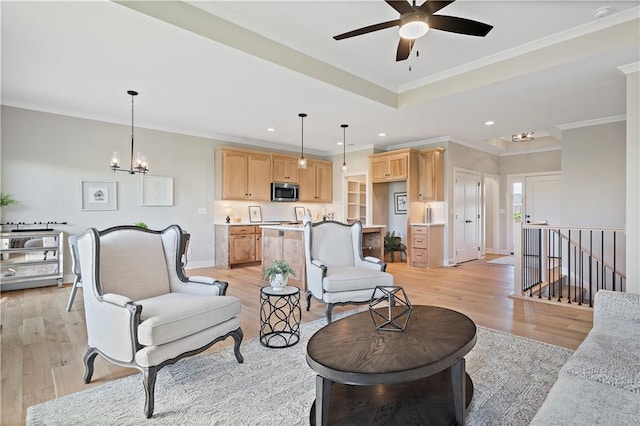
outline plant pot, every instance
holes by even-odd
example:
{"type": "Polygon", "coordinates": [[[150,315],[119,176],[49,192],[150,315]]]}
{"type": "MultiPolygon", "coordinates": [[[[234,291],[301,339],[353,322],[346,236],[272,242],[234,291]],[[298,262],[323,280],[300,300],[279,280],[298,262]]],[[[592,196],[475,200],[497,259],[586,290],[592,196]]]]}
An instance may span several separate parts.
{"type": "Polygon", "coordinates": [[[284,276],[283,274],[278,274],[274,277],[273,277],[270,283],[273,289],[276,290],[281,290],[285,288],[287,286],[288,282],[288,276],[284,276]]]}
{"type": "Polygon", "coordinates": [[[385,253],[384,257],[384,261],[388,263],[397,262],[402,262],[402,251],[392,251],[394,252],[389,252],[385,253]]]}

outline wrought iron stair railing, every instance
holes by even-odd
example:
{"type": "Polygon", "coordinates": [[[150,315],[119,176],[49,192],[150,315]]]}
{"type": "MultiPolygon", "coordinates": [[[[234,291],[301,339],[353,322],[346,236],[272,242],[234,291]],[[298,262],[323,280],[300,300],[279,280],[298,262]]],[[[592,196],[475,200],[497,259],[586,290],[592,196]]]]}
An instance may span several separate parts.
{"type": "Polygon", "coordinates": [[[515,270],[521,284],[519,291],[522,296],[542,298],[573,304],[593,306],[593,302],[596,292],[601,289],[620,291],[626,291],[625,258],[625,237],[624,230],[619,228],[592,228],[558,227],[543,225],[522,225],[520,246],[520,267],[515,270]]]}

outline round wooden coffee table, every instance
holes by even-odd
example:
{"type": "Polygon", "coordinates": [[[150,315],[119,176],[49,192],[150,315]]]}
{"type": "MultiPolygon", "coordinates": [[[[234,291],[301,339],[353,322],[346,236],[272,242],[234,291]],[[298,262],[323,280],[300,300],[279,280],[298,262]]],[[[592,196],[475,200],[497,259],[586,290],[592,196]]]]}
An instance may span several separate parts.
{"type": "Polygon", "coordinates": [[[369,311],[362,312],[336,321],[322,328],[310,338],[307,348],[307,362],[316,373],[316,399],[311,409],[310,420],[312,424],[325,425],[329,423],[342,424],[464,424],[465,410],[473,396],[473,385],[465,369],[464,356],[474,347],[476,340],[476,327],[472,320],[458,312],[444,308],[431,306],[414,306],[405,332],[383,331],[376,330],[369,311]]]}

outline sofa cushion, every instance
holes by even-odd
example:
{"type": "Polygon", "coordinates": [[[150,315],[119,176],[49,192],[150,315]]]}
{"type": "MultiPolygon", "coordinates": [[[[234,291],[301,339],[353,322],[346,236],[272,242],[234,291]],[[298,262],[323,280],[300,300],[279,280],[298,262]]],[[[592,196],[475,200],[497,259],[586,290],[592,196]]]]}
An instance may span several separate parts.
{"type": "MultiPolygon", "coordinates": [[[[571,376],[596,381],[603,384],[620,388],[631,392],[640,393],[640,341],[640,321],[613,319],[606,319],[599,322],[591,331],[573,355],[560,371],[560,376],[571,376]]],[[[640,400],[640,396],[636,397],[640,400]]]]}
{"type": "Polygon", "coordinates": [[[323,287],[326,292],[337,292],[358,290],[367,289],[372,289],[378,286],[389,286],[393,285],[393,276],[388,273],[372,269],[352,266],[350,267],[333,267],[327,269],[327,274],[323,281],[323,287]]]}
{"type": "Polygon", "coordinates": [[[208,296],[178,293],[170,293],[135,302],[142,305],[141,322],[138,328],[138,339],[141,344],[146,346],[153,345],[161,345],[201,331],[214,326],[240,314],[241,308],[240,300],[236,297],[230,296],[208,296]]]}
{"type": "Polygon", "coordinates": [[[640,410],[640,399],[637,394],[589,380],[573,377],[561,377],[553,386],[542,406],[530,424],[531,426],[570,425],[580,426],[591,425],[625,425],[636,424],[640,410]]]}

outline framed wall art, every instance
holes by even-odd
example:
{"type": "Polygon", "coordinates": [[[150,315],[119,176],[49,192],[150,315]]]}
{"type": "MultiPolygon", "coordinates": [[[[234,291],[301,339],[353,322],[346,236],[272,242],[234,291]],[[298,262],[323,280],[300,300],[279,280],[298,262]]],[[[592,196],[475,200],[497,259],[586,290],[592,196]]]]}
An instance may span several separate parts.
{"type": "Polygon", "coordinates": [[[173,177],[155,176],[142,175],[142,206],[173,206],[173,177]]]}
{"type": "Polygon", "coordinates": [[[116,181],[81,181],[81,209],[85,211],[94,211],[117,210],[117,185],[116,181]]]}
{"type": "Polygon", "coordinates": [[[295,214],[295,218],[296,222],[303,222],[305,214],[305,208],[303,207],[294,207],[295,214]]]}
{"type": "Polygon", "coordinates": [[[394,193],[394,213],[397,214],[407,214],[407,196],[406,192],[401,192],[403,193],[394,193]]]}
{"type": "Polygon", "coordinates": [[[249,218],[251,223],[255,223],[262,222],[261,207],[259,206],[249,206],[249,218]]]}

